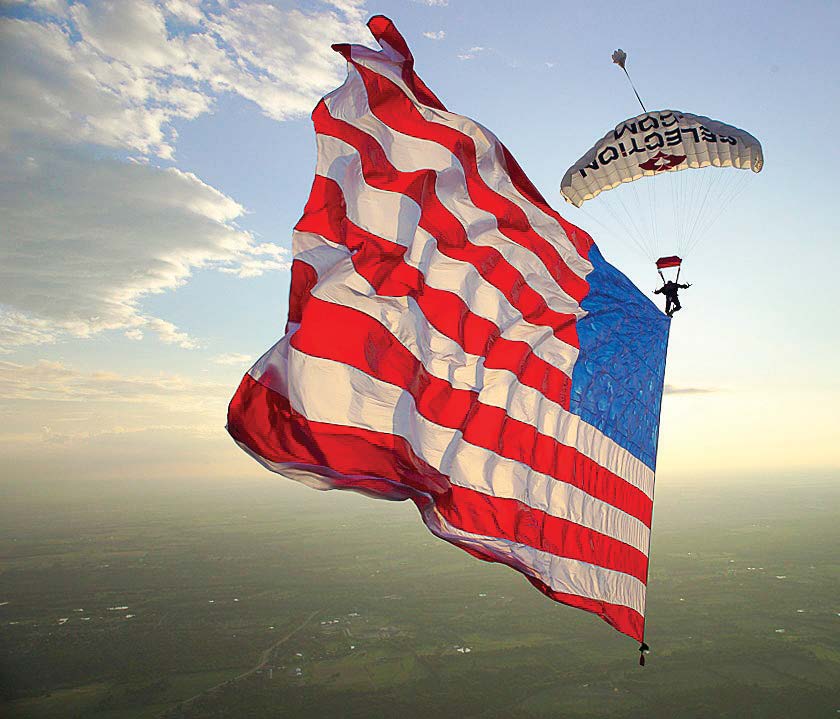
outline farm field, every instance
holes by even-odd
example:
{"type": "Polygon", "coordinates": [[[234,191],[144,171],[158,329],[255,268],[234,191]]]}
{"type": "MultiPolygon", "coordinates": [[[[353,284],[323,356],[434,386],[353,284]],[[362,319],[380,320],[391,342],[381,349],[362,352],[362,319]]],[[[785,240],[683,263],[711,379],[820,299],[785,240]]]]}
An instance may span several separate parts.
{"type": "Polygon", "coordinates": [[[840,708],[840,490],[830,477],[677,487],[658,481],[648,612],[648,640],[653,650],[644,670],[637,665],[637,644],[589,614],[550,602],[510,569],[480,562],[428,534],[412,505],[384,503],[349,494],[319,493],[271,477],[262,482],[129,483],[121,482],[4,481],[0,488],[0,708],[4,717],[402,717],[709,717],[834,717],[840,708]]]}

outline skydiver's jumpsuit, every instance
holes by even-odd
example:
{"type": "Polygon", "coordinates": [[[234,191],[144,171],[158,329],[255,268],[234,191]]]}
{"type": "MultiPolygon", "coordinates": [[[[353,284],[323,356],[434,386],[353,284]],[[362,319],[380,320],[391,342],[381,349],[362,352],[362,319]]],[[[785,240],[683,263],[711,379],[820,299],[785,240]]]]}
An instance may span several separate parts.
{"type": "Polygon", "coordinates": [[[667,316],[672,317],[674,313],[681,309],[681,305],[679,301],[678,294],[678,289],[686,289],[690,286],[686,284],[679,284],[669,280],[662,287],[655,291],[656,294],[664,294],[666,301],[665,312],[667,316]]]}

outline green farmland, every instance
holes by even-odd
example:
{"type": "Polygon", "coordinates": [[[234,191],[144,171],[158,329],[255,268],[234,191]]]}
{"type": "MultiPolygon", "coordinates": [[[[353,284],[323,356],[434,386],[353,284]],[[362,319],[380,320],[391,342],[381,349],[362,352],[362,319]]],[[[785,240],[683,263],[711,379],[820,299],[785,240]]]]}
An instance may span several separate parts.
{"type": "Polygon", "coordinates": [[[263,483],[197,483],[175,487],[160,483],[5,482],[0,488],[0,714],[8,718],[282,717],[446,717],[499,719],[513,717],[835,717],[840,709],[840,491],[829,479],[680,488],[659,480],[649,592],[648,640],[653,650],[645,669],[638,667],[636,644],[588,614],[550,602],[512,570],[478,561],[428,534],[412,505],[378,502],[354,495],[316,492],[268,477],[263,483]]]}

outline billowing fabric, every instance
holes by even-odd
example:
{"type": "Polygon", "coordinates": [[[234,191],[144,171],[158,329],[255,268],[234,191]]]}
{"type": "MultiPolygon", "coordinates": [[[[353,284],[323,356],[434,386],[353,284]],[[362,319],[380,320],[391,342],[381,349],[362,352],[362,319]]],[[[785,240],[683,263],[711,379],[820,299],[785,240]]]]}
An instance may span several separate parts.
{"type": "Polygon", "coordinates": [[[759,141],[748,132],[709,118],[673,110],[662,110],[644,113],[619,124],[567,170],[561,182],[561,193],[567,201],[578,207],[599,194],[623,183],[662,173],[710,166],[749,169],[757,173],[763,168],[763,154],[759,141]]]}
{"type": "Polygon", "coordinates": [[[413,501],[430,531],[481,559],[510,565],[552,599],[598,614],[618,630],[641,640],[643,633],[657,435],[668,321],[627,279],[603,260],[589,237],[550,208],[497,137],[472,120],[450,112],[418,78],[406,43],[387,18],[375,17],[368,24],[382,50],[348,45],[334,46],[348,61],[347,82],[320,102],[312,114],[319,152],[311,194],[293,237],[294,258],[287,334],[248,371],[230,404],[227,428],[239,445],[272,471],[319,489],[349,489],[380,498],[413,501]]]}
{"type": "Polygon", "coordinates": [[[570,410],[598,429],[649,467],[655,470],[661,397],[664,378],[668,333],[670,321],[650,300],[639,292],[629,279],[605,261],[594,245],[588,254],[594,271],[587,277],[591,289],[581,304],[588,314],[578,321],[580,355],[574,369],[570,410]]]}

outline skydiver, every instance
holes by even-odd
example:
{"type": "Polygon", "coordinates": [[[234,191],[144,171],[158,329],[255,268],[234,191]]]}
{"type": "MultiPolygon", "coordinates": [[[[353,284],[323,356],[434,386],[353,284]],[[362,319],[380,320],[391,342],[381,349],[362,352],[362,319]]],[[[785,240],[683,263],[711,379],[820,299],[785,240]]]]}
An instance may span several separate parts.
{"type": "Polygon", "coordinates": [[[676,282],[669,280],[664,282],[662,287],[654,291],[655,294],[663,294],[666,299],[665,313],[669,317],[673,317],[673,314],[681,309],[681,305],[679,300],[678,293],[679,289],[688,289],[692,284],[679,284],[676,282]]]}

